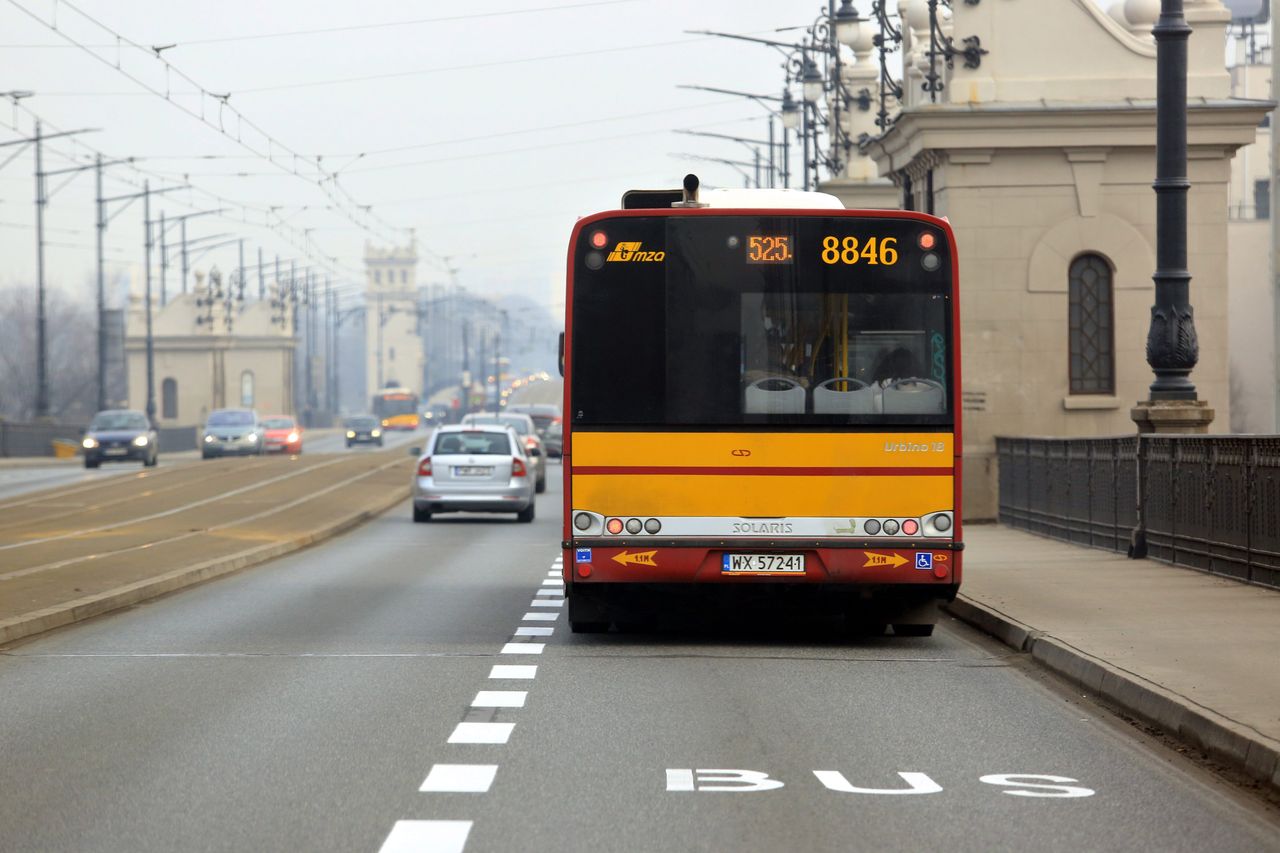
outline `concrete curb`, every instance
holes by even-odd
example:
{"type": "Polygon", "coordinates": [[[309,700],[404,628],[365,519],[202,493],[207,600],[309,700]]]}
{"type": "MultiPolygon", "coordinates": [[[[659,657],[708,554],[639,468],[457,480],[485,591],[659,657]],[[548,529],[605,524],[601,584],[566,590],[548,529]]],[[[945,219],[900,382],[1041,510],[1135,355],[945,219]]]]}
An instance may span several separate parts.
{"type": "Polygon", "coordinates": [[[1112,702],[1127,713],[1180,739],[1218,762],[1280,792],[1280,742],[1149,681],[1088,654],[1059,639],[1019,622],[995,609],[963,595],[944,607],[950,614],[1019,651],[1026,652],[1040,665],[1112,702]]]}
{"type": "Polygon", "coordinates": [[[344,533],[385,512],[409,497],[410,491],[407,485],[393,490],[373,505],[323,527],[298,536],[285,542],[259,546],[241,553],[189,566],[118,588],[29,613],[0,622],[0,645],[78,622],[275,559],[344,533]]]}

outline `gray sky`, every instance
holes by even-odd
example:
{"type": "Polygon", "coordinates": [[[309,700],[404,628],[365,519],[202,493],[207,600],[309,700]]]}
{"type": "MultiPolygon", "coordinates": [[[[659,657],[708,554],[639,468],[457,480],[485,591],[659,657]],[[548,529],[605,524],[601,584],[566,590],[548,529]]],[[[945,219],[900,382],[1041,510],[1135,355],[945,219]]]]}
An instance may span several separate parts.
{"type": "MultiPolygon", "coordinates": [[[[421,250],[454,257],[463,286],[487,293],[522,292],[545,304],[561,272],[569,229],[578,215],[614,206],[627,187],[670,185],[688,170],[698,171],[708,183],[735,185],[741,180],[729,167],[674,160],[667,152],[685,151],[735,159],[750,155],[735,143],[688,139],[670,131],[693,127],[749,137],[767,133],[762,110],[747,100],[674,88],[681,82],[776,93],[782,85],[781,56],[766,47],[684,35],[683,30],[704,28],[758,33],[812,22],[821,5],[815,1],[649,0],[477,0],[467,3],[378,0],[361,4],[312,0],[224,0],[218,3],[142,0],[0,0],[0,91],[31,90],[37,94],[21,103],[59,129],[102,128],[79,141],[113,157],[136,156],[154,185],[188,179],[197,189],[155,198],[153,216],[219,207],[208,192],[255,206],[254,221],[277,216],[312,235],[356,280],[367,235],[339,209],[324,209],[335,195],[350,193],[342,206],[371,205],[377,218],[399,228],[415,228],[421,250]],[[179,77],[179,70],[213,93],[231,93],[229,104],[284,146],[342,168],[339,189],[299,178],[236,145],[235,135],[285,165],[290,157],[179,77]],[[128,46],[116,49],[109,29],[144,46],[177,44],[162,54],[175,70],[128,46]],[[344,27],[340,32],[255,38],[267,34],[344,27]],[[87,45],[107,63],[68,43],[63,35],[87,45]],[[171,100],[147,92],[143,85],[171,93],[171,100]],[[46,27],[56,9],[58,33],[46,27]],[[222,125],[232,139],[199,120],[222,125]]],[[[85,172],[55,194],[47,211],[49,283],[88,296],[93,262],[93,177],[85,172]]],[[[0,285],[34,281],[33,159],[29,150],[0,171],[0,285]]],[[[141,209],[137,204],[111,222],[106,256],[120,269],[141,264],[141,209]]],[[[269,253],[298,254],[283,237],[262,228],[209,216],[189,222],[190,238],[235,230],[269,253]]],[[[0,101],[0,142],[32,131],[31,117],[0,101]]],[[[62,168],[89,149],[61,138],[47,143],[46,168],[62,168]]],[[[132,193],[146,175],[123,166],[110,169],[107,194],[132,193]]],[[[207,255],[225,269],[235,265],[234,247],[207,255]]],[[[421,281],[444,278],[430,259],[421,268],[421,281]]]]}

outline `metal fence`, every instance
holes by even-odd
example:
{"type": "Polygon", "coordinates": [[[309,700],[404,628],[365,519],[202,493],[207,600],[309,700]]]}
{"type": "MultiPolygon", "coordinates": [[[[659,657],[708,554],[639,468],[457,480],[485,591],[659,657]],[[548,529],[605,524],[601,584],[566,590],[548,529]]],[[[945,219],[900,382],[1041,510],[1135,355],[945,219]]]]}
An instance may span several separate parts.
{"type": "Polygon", "coordinates": [[[1142,556],[1280,589],[1280,436],[1143,436],[1063,439],[999,437],[999,518],[1009,526],[1074,543],[1142,556]]]}
{"type": "Polygon", "coordinates": [[[84,427],[75,425],[35,423],[13,423],[0,420],[0,457],[41,456],[54,456],[53,441],[59,439],[78,443],[84,434],[84,427]]]}

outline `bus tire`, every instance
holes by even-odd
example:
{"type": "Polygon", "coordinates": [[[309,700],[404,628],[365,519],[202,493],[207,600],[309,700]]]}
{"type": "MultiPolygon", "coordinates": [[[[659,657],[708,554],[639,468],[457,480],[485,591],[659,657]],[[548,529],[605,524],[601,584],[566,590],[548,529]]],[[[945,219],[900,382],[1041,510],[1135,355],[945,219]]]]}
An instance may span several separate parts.
{"type": "Polygon", "coordinates": [[[895,636],[910,637],[929,637],[933,635],[935,625],[931,624],[907,624],[895,623],[893,626],[895,636]]]}

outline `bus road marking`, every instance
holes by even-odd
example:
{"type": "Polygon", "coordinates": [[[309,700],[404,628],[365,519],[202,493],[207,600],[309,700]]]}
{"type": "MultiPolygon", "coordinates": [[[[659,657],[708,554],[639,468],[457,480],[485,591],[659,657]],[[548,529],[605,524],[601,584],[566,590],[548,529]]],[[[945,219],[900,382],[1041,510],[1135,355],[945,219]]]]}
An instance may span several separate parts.
{"type": "Polygon", "coordinates": [[[473,821],[453,820],[398,820],[380,848],[378,853],[462,853],[473,821]]]}
{"type": "Polygon", "coordinates": [[[527,697],[527,691],[479,691],[470,706],[474,708],[523,708],[527,697]]]}
{"type": "Polygon", "coordinates": [[[501,651],[502,654],[542,654],[545,644],[541,643],[517,642],[512,642],[504,645],[501,651]]]}
{"type": "Polygon", "coordinates": [[[434,764],[419,789],[420,792],[443,793],[487,793],[495,778],[498,765],[474,765],[434,764]]]}
{"type": "Polygon", "coordinates": [[[535,679],[538,667],[535,665],[494,665],[491,670],[489,677],[491,679],[524,679],[526,680],[535,679]]]}
{"type": "Polygon", "coordinates": [[[507,744],[516,723],[485,722],[459,722],[449,737],[447,742],[451,744],[507,744]]]}

